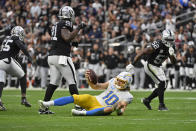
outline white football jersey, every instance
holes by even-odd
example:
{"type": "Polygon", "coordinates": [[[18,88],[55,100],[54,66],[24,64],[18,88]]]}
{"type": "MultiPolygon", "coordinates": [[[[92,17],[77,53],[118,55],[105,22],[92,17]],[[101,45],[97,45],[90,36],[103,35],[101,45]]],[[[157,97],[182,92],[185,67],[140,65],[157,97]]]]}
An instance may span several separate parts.
{"type": "Polygon", "coordinates": [[[128,91],[121,91],[115,87],[115,78],[114,78],[109,81],[109,85],[107,89],[103,92],[100,95],[96,96],[96,98],[100,104],[104,106],[113,105],[118,102],[123,100],[124,101],[129,102],[127,103],[131,103],[131,102],[133,98],[132,94],[127,90],[128,91]]]}

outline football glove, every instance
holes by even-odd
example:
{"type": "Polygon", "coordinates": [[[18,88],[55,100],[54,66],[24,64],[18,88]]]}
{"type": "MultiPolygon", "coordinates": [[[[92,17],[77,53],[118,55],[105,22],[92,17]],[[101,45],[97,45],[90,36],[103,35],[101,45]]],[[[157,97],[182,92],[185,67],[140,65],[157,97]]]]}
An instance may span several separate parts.
{"type": "Polygon", "coordinates": [[[79,29],[83,29],[87,26],[86,25],[83,21],[82,23],[78,25],[78,29],[81,30],[79,29]]]}
{"type": "Polygon", "coordinates": [[[72,42],[72,46],[77,47],[78,47],[78,44],[80,43],[76,42],[72,42]]]}
{"type": "Polygon", "coordinates": [[[169,49],[169,53],[170,55],[174,55],[174,50],[171,46],[169,49]]]}

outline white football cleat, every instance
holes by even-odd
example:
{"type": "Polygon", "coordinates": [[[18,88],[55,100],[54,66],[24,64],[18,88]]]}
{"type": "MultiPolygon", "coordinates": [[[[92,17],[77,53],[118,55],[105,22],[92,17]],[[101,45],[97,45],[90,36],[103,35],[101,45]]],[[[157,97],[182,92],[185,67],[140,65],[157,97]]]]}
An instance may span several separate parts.
{"type": "Polygon", "coordinates": [[[47,107],[48,106],[44,106],[43,102],[45,101],[40,100],[38,101],[40,108],[40,109],[45,110],[47,107]]]}
{"type": "Polygon", "coordinates": [[[86,111],[81,111],[74,109],[71,110],[73,116],[85,116],[86,115],[86,111]]]}

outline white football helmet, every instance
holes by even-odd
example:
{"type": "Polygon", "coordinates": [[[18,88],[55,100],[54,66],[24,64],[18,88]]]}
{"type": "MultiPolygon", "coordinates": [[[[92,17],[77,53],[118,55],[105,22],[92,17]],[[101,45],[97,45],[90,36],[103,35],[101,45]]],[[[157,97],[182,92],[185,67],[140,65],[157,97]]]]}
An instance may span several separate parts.
{"type": "Polygon", "coordinates": [[[62,7],[59,11],[59,16],[58,14],[59,19],[62,19],[60,20],[65,19],[70,19],[73,23],[75,20],[75,13],[73,9],[69,6],[66,6],[62,7]]]}
{"type": "Polygon", "coordinates": [[[18,36],[21,41],[25,40],[24,39],[25,34],[24,29],[20,26],[15,26],[11,31],[11,36],[18,36]]]}
{"type": "Polygon", "coordinates": [[[115,84],[116,88],[121,90],[128,89],[130,84],[132,81],[132,74],[128,72],[121,72],[115,79],[115,84]]]}
{"type": "Polygon", "coordinates": [[[164,44],[168,47],[171,47],[174,42],[175,38],[174,32],[171,30],[167,29],[163,31],[162,34],[162,40],[164,44]]]}

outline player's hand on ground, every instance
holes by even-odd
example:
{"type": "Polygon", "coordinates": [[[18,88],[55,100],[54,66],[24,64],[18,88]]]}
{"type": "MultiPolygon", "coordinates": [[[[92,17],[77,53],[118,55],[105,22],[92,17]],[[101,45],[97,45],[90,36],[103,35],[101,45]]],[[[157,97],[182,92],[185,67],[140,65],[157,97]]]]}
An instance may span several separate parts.
{"type": "Polygon", "coordinates": [[[123,101],[119,101],[121,102],[118,102],[116,109],[117,116],[118,115],[123,115],[124,112],[126,108],[127,103],[123,101]]]}

